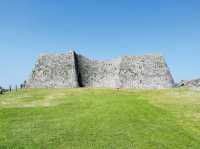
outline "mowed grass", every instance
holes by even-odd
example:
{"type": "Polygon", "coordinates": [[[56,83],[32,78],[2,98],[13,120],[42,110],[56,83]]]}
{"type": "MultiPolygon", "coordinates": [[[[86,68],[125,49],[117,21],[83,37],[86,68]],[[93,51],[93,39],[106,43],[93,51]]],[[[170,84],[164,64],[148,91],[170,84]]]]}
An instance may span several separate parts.
{"type": "Polygon", "coordinates": [[[104,89],[91,89],[84,88],[80,89],[30,89],[8,93],[0,97],[0,149],[177,149],[200,149],[200,92],[187,89],[148,90],[126,90],[104,89]]]}

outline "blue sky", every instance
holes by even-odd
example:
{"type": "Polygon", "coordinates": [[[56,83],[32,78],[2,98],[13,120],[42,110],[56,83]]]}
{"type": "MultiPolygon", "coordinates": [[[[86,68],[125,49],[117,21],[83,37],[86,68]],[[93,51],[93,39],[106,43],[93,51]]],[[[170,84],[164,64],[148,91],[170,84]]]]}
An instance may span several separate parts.
{"type": "Polygon", "coordinates": [[[123,55],[140,55],[150,53],[158,53],[164,56],[169,66],[173,76],[176,81],[184,79],[191,79],[200,77],[200,0],[0,0],[0,85],[7,86],[10,84],[14,85],[20,83],[27,78],[31,71],[37,58],[42,53],[53,52],[65,52],[69,49],[73,49],[82,54],[89,57],[99,59],[109,59],[123,55]]]}

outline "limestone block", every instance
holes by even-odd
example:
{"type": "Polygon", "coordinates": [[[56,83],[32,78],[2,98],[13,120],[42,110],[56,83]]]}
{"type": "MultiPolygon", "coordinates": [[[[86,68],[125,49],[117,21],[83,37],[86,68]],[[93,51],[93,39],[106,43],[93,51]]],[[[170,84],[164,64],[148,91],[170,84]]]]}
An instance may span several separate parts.
{"type": "Polygon", "coordinates": [[[26,86],[30,88],[65,88],[65,87],[69,88],[78,87],[78,85],[76,73],[75,62],[74,54],[75,53],[71,52],[67,54],[49,54],[41,55],[39,58],[30,78],[27,82],[26,86]]]}
{"type": "Polygon", "coordinates": [[[27,87],[32,88],[63,88],[86,87],[94,87],[117,88],[169,88],[174,86],[174,81],[167,65],[163,57],[158,55],[131,56],[124,56],[120,58],[106,61],[92,60],[87,58],[72,51],[67,54],[47,54],[40,57],[34,69],[30,78],[27,82],[27,87]]]}

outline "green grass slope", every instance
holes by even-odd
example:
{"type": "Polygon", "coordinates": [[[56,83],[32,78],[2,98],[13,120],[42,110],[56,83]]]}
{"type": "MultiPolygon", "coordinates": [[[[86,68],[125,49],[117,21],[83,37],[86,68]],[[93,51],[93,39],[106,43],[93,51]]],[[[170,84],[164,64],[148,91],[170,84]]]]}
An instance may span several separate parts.
{"type": "Polygon", "coordinates": [[[9,93],[0,97],[0,149],[177,149],[200,149],[200,92],[187,89],[151,90],[129,90],[95,89],[32,89],[9,93]]]}

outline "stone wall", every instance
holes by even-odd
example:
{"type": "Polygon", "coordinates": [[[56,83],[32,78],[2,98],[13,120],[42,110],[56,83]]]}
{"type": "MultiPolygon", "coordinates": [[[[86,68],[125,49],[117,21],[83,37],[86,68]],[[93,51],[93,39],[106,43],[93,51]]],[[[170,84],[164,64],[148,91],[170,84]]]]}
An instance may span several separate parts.
{"type": "Polygon", "coordinates": [[[127,56],[123,57],[121,62],[120,65],[120,74],[119,72],[120,79],[120,83],[122,88],[166,88],[173,87],[174,83],[174,81],[167,65],[163,57],[158,55],[147,55],[145,56],[127,56]]]}
{"type": "Polygon", "coordinates": [[[78,87],[77,76],[75,65],[75,61],[74,52],[70,52],[67,54],[48,54],[40,56],[31,75],[29,80],[27,82],[26,87],[31,88],[71,88],[78,87]]]}
{"type": "Polygon", "coordinates": [[[110,61],[103,61],[91,60],[81,55],[78,55],[78,60],[79,70],[81,75],[82,85],[88,87],[109,87],[114,88],[119,87],[119,65],[121,60],[119,59],[114,60],[110,61]]]}
{"type": "Polygon", "coordinates": [[[102,61],[92,60],[85,57],[74,52],[70,52],[67,54],[62,54],[44,55],[40,57],[27,84],[27,87],[38,88],[44,88],[48,87],[53,88],[62,87],[66,88],[81,87],[97,87],[120,88],[168,88],[174,86],[174,82],[168,67],[163,57],[157,55],[135,56],[125,56],[117,59],[106,61],[102,61]]]}
{"type": "Polygon", "coordinates": [[[186,87],[196,89],[200,89],[200,78],[192,80],[183,80],[176,85],[176,87],[186,87]]]}

